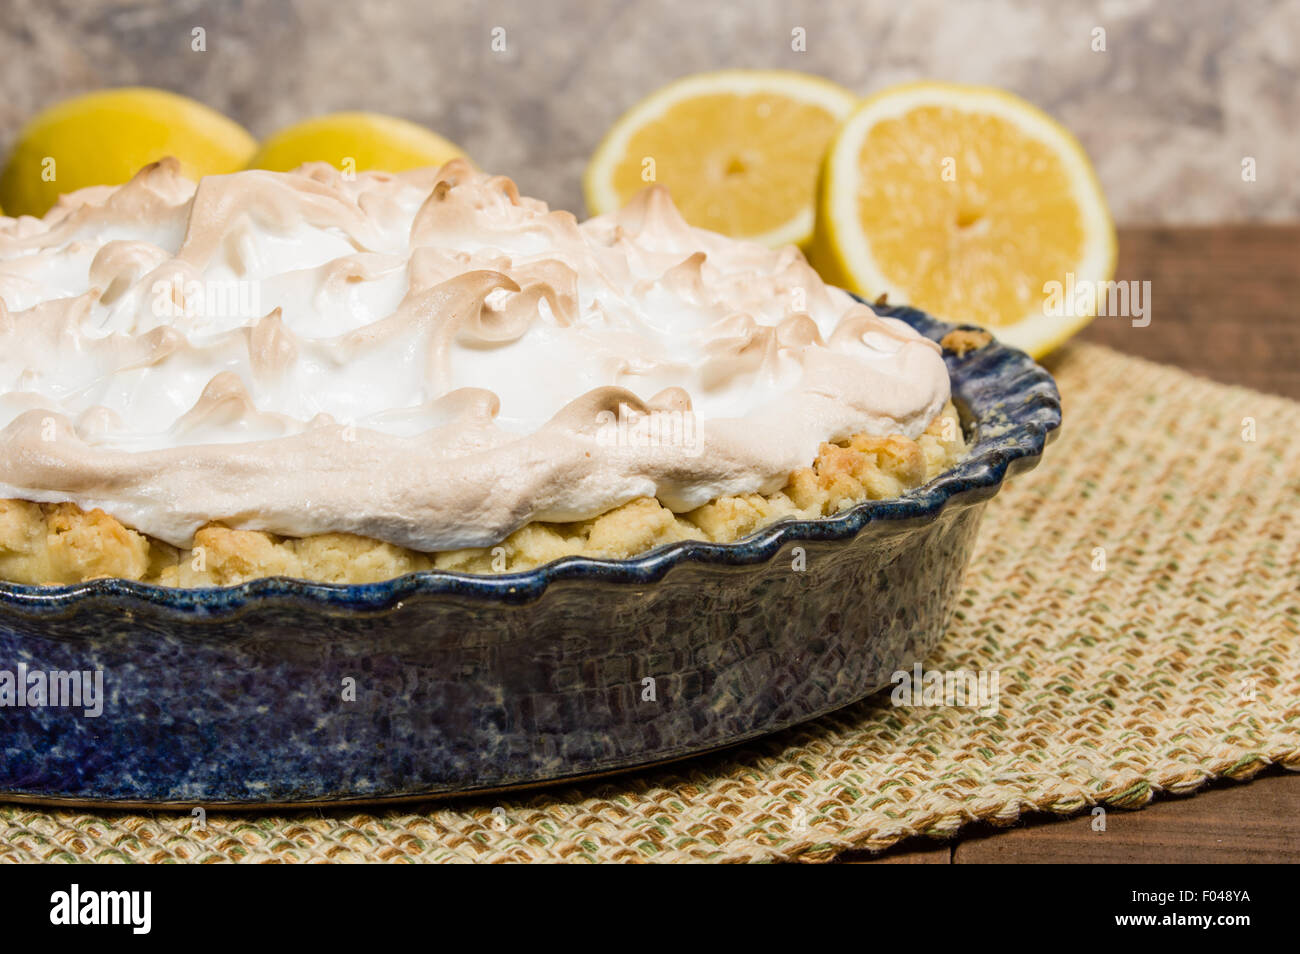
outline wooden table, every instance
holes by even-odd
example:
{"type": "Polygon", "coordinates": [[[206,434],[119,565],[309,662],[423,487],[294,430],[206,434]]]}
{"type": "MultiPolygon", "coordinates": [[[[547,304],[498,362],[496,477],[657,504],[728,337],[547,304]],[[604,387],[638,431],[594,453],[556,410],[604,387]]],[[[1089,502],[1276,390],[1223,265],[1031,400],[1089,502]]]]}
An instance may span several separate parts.
{"type": "Polygon", "coordinates": [[[1150,325],[1138,328],[1125,318],[1098,318],[1080,335],[1083,340],[1101,343],[1133,355],[1171,364],[1210,378],[1300,400],[1300,226],[1225,226],[1193,229],[1133,228],[1121,230],[1117,278],[1151,281],[1152,305],[1150,325]]]}
{"type": "MultiPolygon", "coordinates": [[[[1147,327],[1134,327],[1127,318],[1097,318],[1080,337],[1214,379],[1300,399],[1300,226],[1220,226],[1203,228],[1121,228],[1117,278],[1151,282],[1151,321],[1147,327]]],[[[1191,797],[1162,799],[1137,812],[1108,812],[1106,833],[1093,832],[1090,814],[1063,820],[1037,814],[1006,830],[974,825],[950,843],[915,838],[879,855],[849,853],[841,860],[858,863],[1203,862],[1300,862],[1300,775],[1271,769],[1247,783],[1217,783],[1191,797]]]]}

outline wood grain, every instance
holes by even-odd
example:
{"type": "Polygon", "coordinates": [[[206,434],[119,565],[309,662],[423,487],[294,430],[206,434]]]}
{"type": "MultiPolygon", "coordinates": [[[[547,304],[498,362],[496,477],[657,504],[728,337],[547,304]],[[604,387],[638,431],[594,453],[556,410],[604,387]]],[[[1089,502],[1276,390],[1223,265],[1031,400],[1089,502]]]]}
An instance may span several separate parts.
{"type": "Polygon", "coordinates": [[[1190,797],[1159,801],[1139,811],[1110,811],[1104,817],[1105,831],[1094,830],[1091,814],[1053,823],[1033,823],[994,834],[978,832],[954,845],[953,863],[1030,863],[1067,861],[1083,863],[1276,863],[1295,862],[1300,852],[1300,775],[1268,774],[1247,783],[1218,784],[1190,797]]]}
{"type": "MultiPolygon", "coordinates": [[[[1151,281],[1151,322],[1145,327],[1134,327],[1130,318],[1098,317],[1079,337],[1223,382],[1300,399],[1300,226],[1242,226],[1193,228],[1138,227],[1121,229],[1117,280],[1151,281]]],[[[1010,829],[975,828],[949,844],[914,838],[881,854],[847,853],[841,860],[848,863],[1233,862],[1300,862],[1300,776],[1274,769],[1247,783],[1222,783],[1191,797],[1161,800],[1137,812],[1108,812],[1105,832],[1093,831],[1091,815],[1066,819],[1033,815],[1010,829]]]]}
{"type": "Polygon", "coordinates": [[[1201,228],[1129,228],[1121,230],[1116,280],[1150,281],[1150,325],[1134,328],[1131,318],[1098,317],[1083,332],[1080,339],[1103,344],[1131,354],[1174,365],[1224,383],[1236,384],[1300,399],[1300,226],[1221,226],[1201,228]]]}

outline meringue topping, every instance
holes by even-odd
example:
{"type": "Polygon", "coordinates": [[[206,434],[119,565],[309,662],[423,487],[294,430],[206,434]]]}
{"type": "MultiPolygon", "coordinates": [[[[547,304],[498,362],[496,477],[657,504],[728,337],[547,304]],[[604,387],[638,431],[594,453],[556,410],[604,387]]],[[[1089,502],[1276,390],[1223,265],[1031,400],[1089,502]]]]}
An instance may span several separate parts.
{"type": "Polygon", "coordinates": [[[424,551],[493,545],[526,522],[585,520],[637,497],[654,496],[681,513],[728,493],[774,493],[827,442],[857,434],[918,436],[949,400],[949,381],[939,348],[900,321],[884,318],[822,282],[795,247],[773,250],[690,227],[661,188],[649,188],[619,213],[583,222],[520,194],[510,179],[480,173],[463,161],[403,174],[343,174],[322,163],[287,173],[248,171],[189,182],[165,159],[118,189],[99,187],[67,195],[45,218],[0,219],[0,496],[101,508],[135,529],[182,547],[208,522],[298,537],[341,530],[424,551]]]}

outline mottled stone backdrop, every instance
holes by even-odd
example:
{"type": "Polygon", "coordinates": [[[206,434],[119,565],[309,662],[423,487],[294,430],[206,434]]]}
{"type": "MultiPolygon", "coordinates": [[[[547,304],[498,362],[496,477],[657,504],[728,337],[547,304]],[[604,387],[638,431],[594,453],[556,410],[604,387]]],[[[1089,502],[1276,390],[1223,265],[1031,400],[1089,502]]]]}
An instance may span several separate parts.
{"type": "Polygon", "coordinates": [[[162,2],[144,0],[0,0],[0,139],[6,147],[26,117],[61,98],[103,86],[140,84],[166,87],[202,99],[263,135],[305,116],[342,109],[380,110],[419,121],[459,142],[485,167],[512,175],[523,189],[562,207],[581,208],[579,180],[586,158],[608,124],[638,98],[680,74],[726,66],[795,68],[828,76],[861,93],[921,76],[1004,86],[1034,101],[1072,126],[1091,154],[1120,222],[1191,222],[1300,219],[1300,66],[1300,0],[1163,0],[1096,2],[1033,0],[755,0],[668,0],[487,2],[436,0],[162,2]],[[191,51],[192,30],[205,29],[207,52],[191,51]],[[506,51],[493,52],[491,38],[495,27],[505,28],[506,51]],[[1243,182],[1242,158],[1254,157],[1257,181],[1243,182]],[[806,32],[806,52],[791,49],[796,26],[806,32]],[[1097,27],[1105,29],[1105,52],[1093,51],[1097,27]]]}

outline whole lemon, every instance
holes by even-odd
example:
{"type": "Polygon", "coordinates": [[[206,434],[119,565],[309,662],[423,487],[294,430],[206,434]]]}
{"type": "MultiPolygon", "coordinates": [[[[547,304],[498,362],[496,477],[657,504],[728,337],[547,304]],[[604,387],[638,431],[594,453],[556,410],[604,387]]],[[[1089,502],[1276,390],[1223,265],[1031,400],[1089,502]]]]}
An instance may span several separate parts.
{"type": "Polygon", "coordinates": [[[309,119],[280,130],[266,139],[249,162],[248,167],[286,172],[307,162],[324,161],[344,171],[363,171],[374,170],[396,172],[428,166],[439,166],[452,159],[466,155],[460,147],[420,125],[394,117],[366,112],[341,112],[309,119]]]}
{"type": "Polygon", "coordinates": [[[0,176],[0,203],[9,215],[44,215],[61,194],[96,185],[116,185],[128,181],[141,167],[166,155],[176,156],[186,177],[228,173],[241,169],[256,150],[256,141],[237,123],[195,100],[164,90],[148,88],[122,88],[99,91],[66,100],[36,115],[21,131],[0,176]]]}

